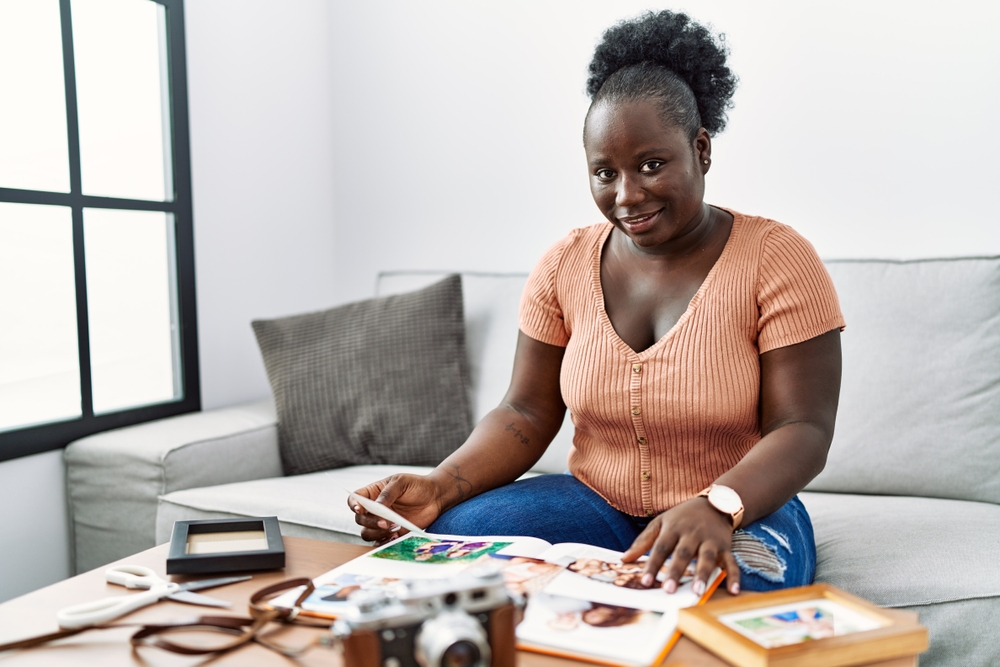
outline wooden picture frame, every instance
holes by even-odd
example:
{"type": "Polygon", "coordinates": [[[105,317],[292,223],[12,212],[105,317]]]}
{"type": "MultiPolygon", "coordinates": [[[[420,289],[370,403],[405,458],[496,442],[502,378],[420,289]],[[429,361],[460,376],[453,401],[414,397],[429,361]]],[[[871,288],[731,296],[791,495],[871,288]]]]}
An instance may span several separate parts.
{"type": "Polygon", "coordinates": [[[166,566],[166,574],[192,574],[225,573],[283,568],[285,564],[285,551],[277,517],[209,520],[175,521],[166,566]]]}
{"type": "Polygon", "coordinates": [[[680,610],[678,626],[681,632],[708,650],[737,667],[847,667],[853,665],[868,665],[916,655],[928,649],[928,630],[914,621],[912,614],[881,608],[826,583],[759,594],[746,594],[680,610]],[[857,622],[849,633],[819,638],[803,637],[807,623],[799,619],[793,609],[783,612],[781,607],[796,607],[815,610],[818,618],[829,612],[828,622],[846,617],[857,622]],[[787,630],[779,625],[793,617],[795,626],[790,621],[787,630]]]}

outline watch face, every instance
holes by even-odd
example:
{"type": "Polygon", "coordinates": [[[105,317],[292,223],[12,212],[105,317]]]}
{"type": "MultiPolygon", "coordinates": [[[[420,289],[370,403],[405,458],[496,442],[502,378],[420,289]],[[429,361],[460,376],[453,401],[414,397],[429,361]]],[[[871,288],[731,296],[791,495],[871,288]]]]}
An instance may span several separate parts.
{"type": "Polygon", "coordinates": [[[708,498],[711,504],[719,510],[725,513],[734,514],[740,510],[742,506],[741,500],[736,492],[731,488],[724,486],[716,485],[709,491],[708,498]]]}

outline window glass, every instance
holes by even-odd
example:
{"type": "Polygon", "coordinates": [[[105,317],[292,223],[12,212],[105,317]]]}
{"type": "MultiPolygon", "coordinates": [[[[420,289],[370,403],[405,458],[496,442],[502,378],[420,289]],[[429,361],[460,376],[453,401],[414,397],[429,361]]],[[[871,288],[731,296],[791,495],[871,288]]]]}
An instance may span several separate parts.
{"type": "Polygon", "coordinates": [[[173,215],[161,212],[96,209],[84,209],[84,228],[93,400],[95,414],[181,398],[177,315],[173,215]]]}
{"type": "Polygon", "coordinates": [[[0,202],[0,355],[0,431],[81,416],[81,404],[71,208],[9,203],[0,202]]]}
{"type": "Polygon", "coordinates": [[[70,190],[62,42],[59,5],[57,0],[0,0],[0,108],[0,187],[65,192],[70,190]]]}
{"type": "Polygon", "coordinates": [[[164,7],[148,0],[72,0],[72,13],[81,156],[83,194],[160,201],[173,199],[170,161],[169,96],[167,91],[165,15],[164,7]]]}
{"type": "Polygon", "coordinates": [[[183,298],[194,292],[188,146],[175,147],[176,136],[187,137],[187,105],[172,107],[172,96],[185,97],[182,0],[0,0],[0,461],[65,446],[70,441],[107,429],[199,409],[195,305],[183,298]]]}

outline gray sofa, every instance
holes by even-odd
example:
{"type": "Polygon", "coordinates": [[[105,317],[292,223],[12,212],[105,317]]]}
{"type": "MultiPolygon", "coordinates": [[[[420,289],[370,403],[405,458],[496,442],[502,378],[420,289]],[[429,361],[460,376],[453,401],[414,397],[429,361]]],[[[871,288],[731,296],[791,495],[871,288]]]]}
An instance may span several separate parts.
{"type": "MultiPolygon", "coordinates": [[[[802,496],[813,518],[818,546],[817,577],[881,605],[917,611],[932,635],[923,665],[1000,666],[1000,572],[995,566],[1000,554],[1000,257],[902,262],[880,261],[828,261],[849,326],[843,336],[844,378],[837,432],[826,469],[802,496]]],[[[86,570],[168,540],[173,520],[277,515],[285,535],[362,543],[344,500],[345,492],[398,470],[425,470],[395,466],[358,466],[291,477],[282,477],[273,407],[265,402],[182,416],[95,435],[71,444],[65,452],[77,571],[86,570]]],[[[462,274],[474,417],[478,420],[500,400],[508,383],[517,331],[517,305],[526,275],[462,274]]],[[[392,273],[379,276],[378,294],[398,293],[422,287],[445,273],[392,273]]],[[[535,472],[563,472],[573,428],[568,420],[535,472]]]]}

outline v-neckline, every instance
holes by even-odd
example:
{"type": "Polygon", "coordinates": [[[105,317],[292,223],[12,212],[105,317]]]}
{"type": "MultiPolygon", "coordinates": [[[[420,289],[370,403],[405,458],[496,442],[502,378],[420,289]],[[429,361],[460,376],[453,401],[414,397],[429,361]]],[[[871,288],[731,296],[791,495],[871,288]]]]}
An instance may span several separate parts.
{"type": "Polygon", "coordinates": [[[641,361],[654,355],[693,315],[713,281],[721,266],[731,252],[731,248],[742,224],[742,215],[726,208],[717,207],[733,216],[733,221],[729,236],[722,251],[677,322],[659,339],[642,351],[636,351],[623,340],[615,329],[606,311],[603,287],[601,280],[601,263],[603,252],[609,236],[615,228],[611,223],[607,223],[607,228],[601,235],[592,256],[592,270],[591,274],[592,288],[598,313],[598,318],[608,337],[619,350],[629,359],[641,361]]]}

